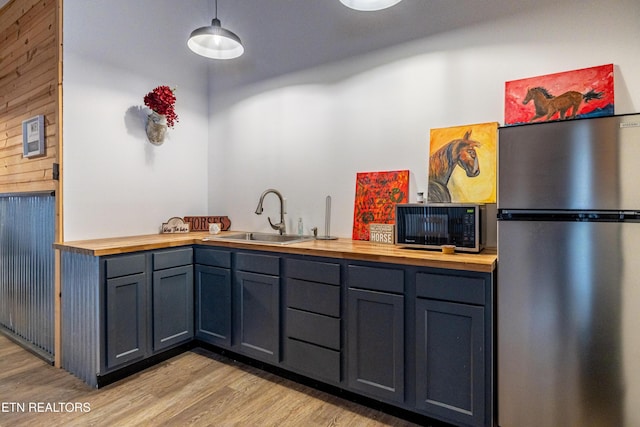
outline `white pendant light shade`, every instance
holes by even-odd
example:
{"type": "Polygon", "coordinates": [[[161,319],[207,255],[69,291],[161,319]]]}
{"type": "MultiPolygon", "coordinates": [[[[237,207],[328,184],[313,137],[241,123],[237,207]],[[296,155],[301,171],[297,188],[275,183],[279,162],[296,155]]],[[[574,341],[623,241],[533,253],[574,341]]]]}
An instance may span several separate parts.
{"type": "Polygon", "coordinates": [[[400,2],[402,0],[340,0],[342,4],[350,8],[361,11],[375,11],[384,9],[392,6],[400,2]]]}
{"type": "Polygon", "coordinates": [[[217,59],[232,59],[240,56],[244,53],[244,48],[239,37],[234,33],[222,27],[221,22],[217,17],[217,0],[215,2],[215,18],[211,21],[211,26],[201,27],[193,31],[190,36],[187,43],[188,47],[195,53],[208,58],[217,59]]]}
{"type": "Polygon", "coordinates": [[[187,43],[189,48],[195,53],[202,56],[215,59],[232,59],[240,56],[244,53],[244,48],[238,36],[232,32],[221,27],[221,22],[217,18],[212,20],[211,26],[203,27],[197,29],[192,32],[187,43]]]}

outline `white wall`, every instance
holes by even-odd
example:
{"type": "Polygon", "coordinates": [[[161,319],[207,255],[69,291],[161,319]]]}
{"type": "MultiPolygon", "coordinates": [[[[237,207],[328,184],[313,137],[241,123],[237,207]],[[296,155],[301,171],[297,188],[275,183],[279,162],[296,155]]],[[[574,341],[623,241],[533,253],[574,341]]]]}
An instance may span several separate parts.
{"type": "Polygon", "coordinates": [[[616,114],[640,112],[640,25],[640,1],[626,0],[613,2],[573,0],[542,8],[536,12],[488,22],[461,30],[443,33],[382,51],[256,84],[224,96],[214,93],[210,94],[209,210],[211,215],[230,215],[233,229],[270,230],[266,216],[277,216],[277,198],[268,195],[263,216],[254,215],[254,211],[261,192],[270,187],[278,188],[288,199],[288,229],[293,232],[298,217],[302,217],[306,228],[317,226],[323,233],[325,195],[333,196],[332,234],[351,237],[356,172],[409,169],[411,200],[415,200],[415,192],[426,190],[429,129],[435,128],[504,120],[504,81],[612,63],[616,65],[616,114]]]}
{"type": "Polygon", "coordinates": [[[190,53],[186,47],[186,40],[196,17],[208,15],[207,2],[192,2],[189,8],[177,7],[174,0],[97,0],[93,1],[66,1],[64,5],[63,158],[64,239],[68,241],[82,239],[157,233],[162,222],[173,216],[206,215],[208,191],[207,169],[208,135],[207,61],[190,53]],[[174,129],[169,129],[165,144],[155,147],[147,141],[144,129],[146,116],[142,97],[158,85],[177,87],[176,109],[180,120],[174,129]]]}
{"type": "MultiPolygon", "coordinates": [[[[154,233],[171,216],[200,215],[230,215],[233,228],[269,230],[266,217],[277,215],[276,197],[268,196],[263,217],[253,214],[260,194],[270,186],[281,190],[288,199],[288,227],[291,232],[299,216],[307,229],[317,225],[323,233],[325,195],[333,196],[332,235],[351,236],[356,172],[409,168],[411,201],[417,191],[425,191],[429,129],[434,128],[503,120],[504,81],[609,63],[616,64],[616,113],[640,111],[640,25],[640,3],[634,0],[612,2],[570,0],[529,13],[502,18],[447,32],[293,74],[254,83],[221,93],[209,90],[255,62],[249,45],[243,67],[231,64],[207,69],[207,60],[190,53],[184,44],[189,32],[197,25],[206,25],[212,9],[206,0],[191,0],[188,7],[177,7],[173,0],[96,0],[89,2],[69,1],[64,4],[64,91],[63,158],[65,240],[154,233]],[[142,96],[159,84],[177,86],[179,122],[160,148],[146,142],[142,96]]],[[[241,16],[233,16],[234,4],[220,3],[223,22],[242,36],[241,16]]]]}

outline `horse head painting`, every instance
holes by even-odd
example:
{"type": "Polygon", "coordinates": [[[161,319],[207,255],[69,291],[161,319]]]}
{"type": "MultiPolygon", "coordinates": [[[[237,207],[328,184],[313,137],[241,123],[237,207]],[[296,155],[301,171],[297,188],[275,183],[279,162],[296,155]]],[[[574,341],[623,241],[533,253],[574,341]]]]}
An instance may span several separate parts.
{"type": "Polygon", "coordinates": [[[592,100],[602,98],[603,92],[597,92],[593,89],[583,94],[576,91],[568,91],[558,96],[551,95],[548,90],[543,87],[534,87],[528,89],[526,96],[522,103],[526,105],[529,101],[533,101],[535,108],[535,115],[530,120],[530,122],[545,116],[545,120],[550,120],[557,112],[561,120],[565,119],[569,110],[572,112],[568,118],[575,118],[583,101],[586,103],[592,100]]]}
{"type": "Polygon", "coordinates": [[[480,173],[480,169],[477,154],[475,148],[481,146],[479,142],[470,139],[471,131],[467,131],[462,139],[456,139],[447,143],[430,156],[429,161],[428,194],[428,202],[452,202],[450,191],[447,186],[450,178],[456,166],[460,166],[466,173],[466,177],[477,177],[480,173]]]}

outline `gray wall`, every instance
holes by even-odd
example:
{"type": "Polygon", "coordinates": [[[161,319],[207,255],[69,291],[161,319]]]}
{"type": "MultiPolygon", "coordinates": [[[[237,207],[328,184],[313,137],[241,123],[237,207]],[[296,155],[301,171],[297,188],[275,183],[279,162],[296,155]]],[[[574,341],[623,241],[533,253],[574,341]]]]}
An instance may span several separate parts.
{"type": "Polygon", "coordinates": [[[3,329],[49,359],[54,355],[54,252],[52,248],[55,236],[55,196],[48,195],[0,196],[0,325],[3,329]]]}

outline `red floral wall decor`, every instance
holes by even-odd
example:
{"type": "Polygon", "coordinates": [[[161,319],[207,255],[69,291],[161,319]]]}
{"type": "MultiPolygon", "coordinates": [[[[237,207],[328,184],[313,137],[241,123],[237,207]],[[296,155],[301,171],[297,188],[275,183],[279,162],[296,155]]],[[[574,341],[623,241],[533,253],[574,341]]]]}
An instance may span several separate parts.
{"type": "Polygon", "coordinates": [[[155,88],[143,98],[145,105],[155,112],[166,117],[168,127],[173,128],[176,122],[178,122],[178,116],[175,111],[175,104],[176,100],[175,93],[175,89],[171,89],[169,86],[163,85],[155,88]]]}
{"type": "Polygon", "coordinates": [[[354,218],[352,239],[357,240],[369,240],[369,223],[395,224],[395,203],[408,203],[409,185],[409,170],[403,170],[399,171],[369,172],[357,173],[356,180],[356,190],[354,208],[354,218]]]}

